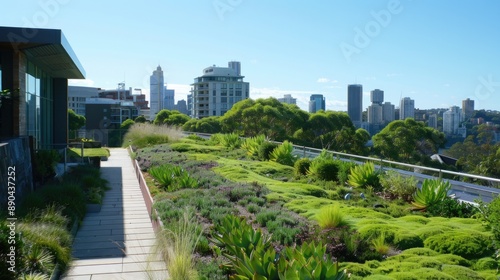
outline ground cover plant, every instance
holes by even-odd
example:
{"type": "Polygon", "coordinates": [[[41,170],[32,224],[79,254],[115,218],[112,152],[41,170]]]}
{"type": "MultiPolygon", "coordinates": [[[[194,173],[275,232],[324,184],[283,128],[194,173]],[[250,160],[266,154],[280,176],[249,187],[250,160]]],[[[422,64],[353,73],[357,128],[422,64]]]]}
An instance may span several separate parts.
{"type": "Polygon", "coordinates": [[[10,238],[12,232],[6,217],[0,217],[0,267],[3,279],[49,279],[57,264],[63,272],[71,260],[71,253],[72,237],[70,232],[84,217],[87,203],[101,203],[104,192],[107,188],[107,182],[101,178],[99,169],[88,165],[82,165],[74,168],[59,180],[50,181],[40,187],[35,191],[25,196],[16,209],[17,218],[15,239],[16,257],[16,267],[15,272],[9,271],[6,266],[9,258],[8,254],[13,243],[10,238]]]}
{"type": "MultiPolygon", "coordinates": [[[[415,208],[411,203],[421,203],[413,180],[383,173],[377,174],[379,181],[374,179],[370,170],[354,171],[352,162],[336,169],[338,173],[343,169],[345,179],[339,181],[339,176],[326,180],[308,172],[314,159],[297,161],[294,167],[282,164],[257,156],[246,147],[252,145],[251,151],[257,150],[256,144],[241,143],[242,149],[228,148],[219,141],[192,138],[179,140],[175,145],[183,144],[183,151],[175,150],[168,143],[137,150],[137,158],[144,172],[151,167],[167,164],[179,166],[198,180],[198,188],[178,189],[170,193],[158,188],[154,194],[155,207],[164,223],[178,219],[186,207],[194,208],[196,220],[203,232],[194,252],[195,266],[201,279],[221,279],[247,277],[242,268],[249,259],[242,258],[238,265],[222,268],[231,258],[215,243],[214,238],[228,215],[241,217],[242,221],[265,234],[270,234],[271,250],[259,251],[264,259],[278,251],[283,257],[288,248],[297,248],[297,255],[302,245],[308,246],[324,244],[325,253],[334,259],[341,271],[346,269],[353,279],[429,279],[433,277],[443,279],[494,279],[498,263],[495,258],[494,234],[474,214],[457,216],[456,208],[450,208],[453,215],[446,214],[442,211],[431,211],[433,206],[415,208]],[[362,177],[359,181],[368,182],[351,186],[347,175],[362,177]]],[[[446,190],[446,183],[436,181],[435,185],[443,185],[446,190]]],[[[496,216],[489,214],[490,220],[494,220],[496,216]]],[[[337,161],[337,167],[345,164],[337,161]]],[[[149,188],[156,189],[153,183],[149,188]]]]}

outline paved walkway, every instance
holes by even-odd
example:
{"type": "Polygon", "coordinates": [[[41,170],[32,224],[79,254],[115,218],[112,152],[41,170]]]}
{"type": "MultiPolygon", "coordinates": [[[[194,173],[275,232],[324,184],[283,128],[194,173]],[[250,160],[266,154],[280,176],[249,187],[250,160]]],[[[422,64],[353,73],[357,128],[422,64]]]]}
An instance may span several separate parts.
{"type": "Polygon", "coordinates": [[[102,177],[108,180],[111,190],[106,192],[100,213],[87,213],[73,243],[73,256],[74,260],[62,279],[72,279],[76,280],[91,279],[166,279],[167,275],[164,263],[151,253],[151,249],[155,241],[155,236],[134,170],[126,149],[114,148],[108,160],[101,162],[102,177]]]}

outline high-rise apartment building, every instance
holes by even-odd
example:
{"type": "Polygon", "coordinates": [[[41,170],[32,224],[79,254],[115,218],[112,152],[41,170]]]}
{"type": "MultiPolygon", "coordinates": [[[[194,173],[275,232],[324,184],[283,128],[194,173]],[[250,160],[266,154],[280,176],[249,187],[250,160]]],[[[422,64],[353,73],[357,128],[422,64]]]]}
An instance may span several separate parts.
{"type": "Polygon", "coordinates": [[[432,128],[437,129],[438,127],[438,123],[437,118],[438,120],[437,114],[431,114],[428,119],[428,126],[432,128]]]}
{"type": "Polygon", "coordinates": [[[313,94],[310,96],[309,107],[309,113],[314,113],[320,110],[325,110],[326,107],[324,106],[326,105],[325,98],[322,94],[313,94]]]}
{"type": "Polygon", "coordinates": [[[405,98],[401,99],[400,106],[400,120],[403,120],[407,118],[414,118],[415,116],[415,107],[414,100],[413,100],[409,97],[403,97],[405,98]]]}
{"type": "Polygon", "coordinates": [[[150,77],[150,120],[154,120],[158,112],[162,109],[163,105],[164,91],[165,93],[164,77],[163,73],[162,68],[158,65],[157,69],[153,71],[153,73],[150,77]]]}
{"type": "Polygon", "coordinates": [[[382,117],[384,122],[387,123],[389,123],[395,120],[395,105],[394,105],[389,102],[385,102],[383,105],[382,112],[383,117],[382,117]]]}
{"type": "Polygon", "coordinates": [[[379,89],[375,89],[370,92],[370,100],[372,103],[381,104],[383,103],[384,99],[384,91],[383,91],[379,89]]]}
{"type": "Polygon", "coordinates": [[[347,100],[348,114],[351,120],[355,126],[359,127],[362,121],[362,113],[363,109],[362,104],[362,97],[363,92],[362,89],[362,85],[358,84],[350,84],[352,85],[348,85],[348,95],[347,100]]]}
{"type": "Polygon", "coordinates": [[[367,113],[368,123],[371,125],[379,125],[383,124],[383,106],[380,104],[376,103],[372,103],[368,108],[367,113]]]}
{"type": "Polygon", "coordinates": [[[222,116],[236,103],[244,99],[249,98],[249,83],[243,81],[244,76],[241,76],[241,66],[239,62],[231,61],[228,67],[220,67],[212,66],[208,67],[203,70],[203,75],[194,79],[191,90],[190,101],[188,99],[188,108],[191,104],[191,117],[196,118],[200,118],[212,116],[222,116]]]}
{"type": "Polygon", "coordinates": [[[448,135],[454,135],[458,133],[458,131],[462,117],[461,115],[462,113],[459,107],[457,106],[451,106],[449,110],[443,113],[443,132],[448,135]]]}
{"type": "Polygon", "coordinates": [[[292,97],[291,94],[285,94],[283,98],[278,98],[278,101],[282,103],[291,104],[292,104],[296,105],[296,101],[297,99],[292,97]]]}
{"type": "Polygon", "coordinates": [[[468,99],[462,101],[462,116],[464,119],[468,119],[472,117],[474,113],[474,100],[471,100],[470,98],[466,98],[468,99]]]}

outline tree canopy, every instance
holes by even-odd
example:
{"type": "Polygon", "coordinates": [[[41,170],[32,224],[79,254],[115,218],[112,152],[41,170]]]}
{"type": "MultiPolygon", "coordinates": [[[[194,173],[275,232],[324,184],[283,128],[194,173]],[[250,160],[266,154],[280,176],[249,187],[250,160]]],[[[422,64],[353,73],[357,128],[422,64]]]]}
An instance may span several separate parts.
{"type": "Polygon", "coordinates": [[[445,143],[445,135],[433,128],[425,126],[424,122],[417,122],[412,118],[408,118],[404,120],[397,120],[392,122],[388,125],[379,133],[373,137],[373,144],[376,153],[388,159],[411,163],[419,162],[423,157],[427,157],[432,154],[437,152],[439,148],[445,143]]]}
{"type": "Polygon", "coordinates": [[[76,114],[72,109],[68,109],[68,124],[69,130],[77,130],[84,126],[86,122],[86,120],[84,116],[76,114]]]}

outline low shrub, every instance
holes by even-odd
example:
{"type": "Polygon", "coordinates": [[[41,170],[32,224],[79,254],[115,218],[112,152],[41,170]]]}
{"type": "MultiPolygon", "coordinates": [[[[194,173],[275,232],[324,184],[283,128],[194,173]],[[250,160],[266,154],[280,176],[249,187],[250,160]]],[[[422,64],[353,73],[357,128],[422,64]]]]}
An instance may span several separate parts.
{"type": "Polygon", "coordinates": [[[443,264],[458,265],[467,267],[471,265],[471,263],[466,259],[460,256],[459,256],[452,254],[441,254],[433,257],[435,258],[434,259],[443,263],[443,264]]]}
{"type": "Polygon", "coordinates": [[[278,147],[278,145],[274,143],[266,141],[267,142],[264,142],[259,146],[258,155],[259,160],[266,161],[270,159],[270,155],[273,150],[278,147]]]}
{"type": "Polygon", "coordinates": [[[308,174],[316,177],[317,179],[322,180],[329,181],[333,181],[337,180],[337,176],[339,168],[338,164],[336,161],[332,160],[313,160],[310,165],[308,174]]]}
{"type": "Polygon", "coordinates": [[[418,181],[412,176],[405,176],[398,172],[390,170],[385,175],[380,177],[380,183],[382,188],[388,197],[394,199],[398,198],[408,202],[412,201],[412,196],[417,189],[417,185],[418,181]]]}
{"type": "Polygon", "coordinates": [[[298,177],[302,176],[307,175],[307,173],[311,164],[311,162],[309,158],[301,158],[297,160],[294,165],[294,175],[298,177]]]}
{"type": "Polygon", "coordinates": [[[356,167],[356,163],[348,161],[337,160],[334,162],[337,162],[338,166],[337,180],[342,186],[346,184],[348,180],[348,177],[350,173],[350,171],[355,165],[356,167]]]}
{"type": "Polygon", "coordinates": [[[257,214],[256,217],[257,222],[263,227],[265,227],[268,223],[268,222],[276,220],[277,216],[281,213],[277,210],[267,209],[269,210],[264,210],[257,214]]]}
{"type": "Polygon", "coordinates": [[[463,202],[460,202],[454,199],[449,197],[445,197],[444,199],[437,202],[431,205],[426,208],[426,212],[433,216],[437,216],[449,218],[455,217],[464,218],[469,218],[475,216],[479,212],[478,208],[471,204],[463,202]]]}

